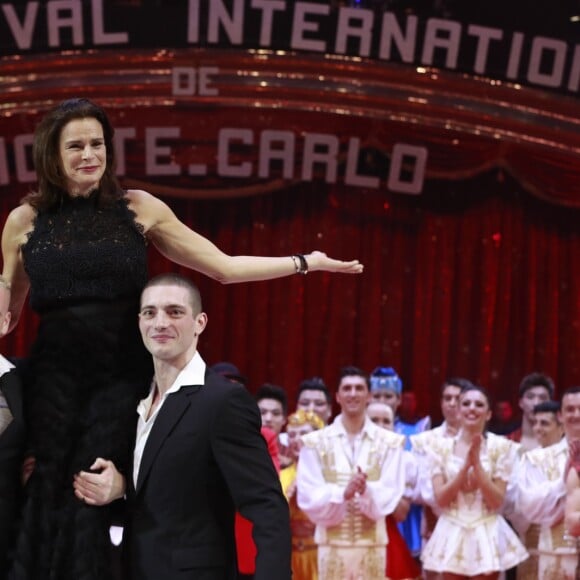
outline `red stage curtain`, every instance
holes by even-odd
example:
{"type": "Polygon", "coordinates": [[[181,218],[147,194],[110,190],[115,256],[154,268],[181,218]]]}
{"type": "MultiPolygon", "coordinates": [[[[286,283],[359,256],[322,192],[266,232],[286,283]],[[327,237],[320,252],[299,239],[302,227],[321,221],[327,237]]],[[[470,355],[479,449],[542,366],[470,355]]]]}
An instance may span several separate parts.
{"type": "MultiPolygon", "coordinates": [[[[277,255],[319,249],[344,259],[358,257],[366,266],[362,276],[341,276],[316,273],[273,281],[225,286],[194,273],[193,278],[199,283],[210,322],[199,347],[208,364],[230,359],[250,378],[252,390],[265,381],[281,384],[288,390],[291,408],[300,379],[319,374],[334,388],[339,366],[353,363],[370,372],[378,364],[394,366],[401,374],[405,387],[417,390],[421,412],[438,415],[438,386],[447,375],[462,375],[489,387],[495,396],[517,401],[517,385],[524,374],[537,369],[553,375],[559,390],[580,382],[580,272],[575,269],[580,255],[579,210],[552,205],[528,194],[512,178],[496,171],[464,181],[429,181],[422,196],[406,197],[382,191],[303,183],[264,196],[216,201],[167,200],[179,217],[229,253],[277,255]]],[[[34,337],[36,318],[26,309],[17,330],[2,341],[3,354],[23,356],[34,337]]],[[[177,268],[151,249],[151,273],[177,268]]],[[[7,195],[0,200],[1,221],[19,199],[7,195]]]]}

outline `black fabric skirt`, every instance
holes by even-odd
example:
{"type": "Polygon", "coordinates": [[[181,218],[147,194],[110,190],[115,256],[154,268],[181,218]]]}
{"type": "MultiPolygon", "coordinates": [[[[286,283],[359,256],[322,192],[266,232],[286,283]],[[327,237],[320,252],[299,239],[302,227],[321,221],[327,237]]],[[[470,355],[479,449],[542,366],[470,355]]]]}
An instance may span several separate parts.
{"type": "Polygon", "coordinates": [[[9,580],[108,580],[112,578],[108,529],[116,506],[97,507],[84,504],[73,495],[73,475],[81,470],[88,470],[97,457],[111,459],[121,472],[129,476],[137,418],[137,402],[147,394],[153,372],[151,358],[143,346],[138,330],[138,300],[78,304],[41,315],[39,330],[25,373],[25,404],[29,437],[29,454],[35,457],[35,467],[26,487],[26,496],[14,563],[9,580]]]}

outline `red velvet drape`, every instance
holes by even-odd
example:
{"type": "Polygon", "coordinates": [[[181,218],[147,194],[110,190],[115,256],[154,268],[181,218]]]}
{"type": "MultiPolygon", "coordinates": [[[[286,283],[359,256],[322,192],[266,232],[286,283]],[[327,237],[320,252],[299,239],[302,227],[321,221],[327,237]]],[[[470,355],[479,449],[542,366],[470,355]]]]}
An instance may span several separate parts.
{"type": "MultiPolygon", "coordinates": [[[[462,375],[488,386],[494,395],[516,400],[518,380],[533,369],[552,374],[560,390],[580,381],[580,269],[580,241],[578,230],[580,210],[551,205],[531,196],[509,177],[496,171],[465,181],[427,181],[423,196],[407,197],[376,190],[367,191],[332,185],[302,183],[265,196],[225,200],[167,200],[181,219],[231,254],[283,255],[317,248],[341,258],[359,257],[366,267],[362,276],[342,276],[315,273],[273,281],[224,286],[193,272],[201,289],[210,321],[199,348],[208,363],[230,359],[250,378],[252,390],[266,380],[287,388],[291,404],[300,379],[320,374],[333,388],[340,365],[353,363],[369,371],[378,364],[396,366],[406,387],[418,391],[420,411],[438,416],[438,386],[447,375],[462,375]]],[[[27,309],[16,331],[2,341],[1,350],[8,355],[24,355],[34,336],[35,318],[27,309]]],[[[152,249],[150,267],[152,274],[174,267],[152,249]]],[[[19,200],[11,195],[0,198],[0,220],[19,200]]]]}

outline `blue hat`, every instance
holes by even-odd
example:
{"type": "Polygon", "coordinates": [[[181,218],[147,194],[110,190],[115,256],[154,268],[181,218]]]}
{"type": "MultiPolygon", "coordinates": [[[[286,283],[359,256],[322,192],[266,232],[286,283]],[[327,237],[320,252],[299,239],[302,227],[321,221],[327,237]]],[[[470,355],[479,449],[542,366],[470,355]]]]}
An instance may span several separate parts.
{"type": "Polygon", "coordinates": [[[392,367],[376,367],[372,372],[370,378],[370,390],[373,392],[384,390],[390,390],[399,395],[401,394],[403,386],[402,382],[399,376],[392,367]]]}

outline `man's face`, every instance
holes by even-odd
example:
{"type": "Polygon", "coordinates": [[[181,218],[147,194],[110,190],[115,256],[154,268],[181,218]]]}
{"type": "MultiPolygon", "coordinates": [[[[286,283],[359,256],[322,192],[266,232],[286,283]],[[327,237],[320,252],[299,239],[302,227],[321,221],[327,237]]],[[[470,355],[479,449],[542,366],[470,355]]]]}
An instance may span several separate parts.
{"type": "Polygon", "coordinates": [[[519,405],[524,417],[531,423],[534,417],[533,412],[535,405],[550,400],[549,390],[543,386],[533,386],[527,390],[519,400],[519,405]]]}
{"type": "Polygon", "coordinates": [[[203,331],[207,323],[207,316],[203,313],[193,313],[189,292],[187,288],[174,285],[159,285],[146,288],[142,294],[139,318],[139,326],[142,338],[146,348],[156,359],[182,366],[188,362],[195,353],[199,334],[203,331]]]}
{"type": "Polygon", "coordinates": [[[546,447],[557,443],[561,438],[563,434],[563,430],[562,426],[557,419],[556,413],[550,412],[540,412],[534,414],[533,430],[535,438],[542,447],[546,447]]]}
{"type": "Polygon", "coordinates": [[[259,407],[262,419],[262,425],[271,429],[277,434],[280,434],[284,425],[286,418],[283,409],[282,403],[276,399],[264,398],[258,401],[258,407],[259,407]]]}
{"type": "Polygon", "coordinates": [[[372,401],[382,403],[389,405],[392,409],[395,417],[400,404],[400,396],[394,391],[390,389],[382,389],[380,390],[374,390],[371,394],[372,401]]]}
{"type": "Polygon", "coordinates": [[[340,381],[336,395],[336,399],[341,408],[342,413],[346,416],[351,417],[359,417],[364,416],[368,402],[370,398],[368,387],[365,379],[360,376],[353,375],[343,377],[340,381]]]}
{"type": "Polygon", "coordinates": [[[300,394],[297,403],[297,410],[311,411],[315,413],[327,424],[331,415],[331,407],[325,395],[322,391],[314,389],[313,390],[305,389],[300,394]]]}
{"type": "Polygon", "coordinates": [[[566,436],[569,441],[573,440],[580,439],[580,393],[570,393],[563,396],[560,417],[560,421],[562,422],[566,436]]]}
{"type": "Polygon", "coordinates": [[[458,426],[459,421],[459,398],[461,391],[460,387],[453,385],[447,385],[444,389],[441,398],[441,411],[446,423],[452,427],[458,426]]]}

